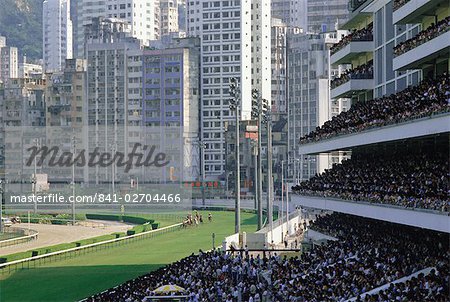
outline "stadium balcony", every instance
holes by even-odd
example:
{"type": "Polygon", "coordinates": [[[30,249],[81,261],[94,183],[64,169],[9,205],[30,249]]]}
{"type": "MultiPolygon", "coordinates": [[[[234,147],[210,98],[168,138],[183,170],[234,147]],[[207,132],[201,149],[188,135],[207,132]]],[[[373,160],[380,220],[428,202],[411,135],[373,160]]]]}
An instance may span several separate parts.
{"type": "Polygon", "coordinates": [[[438,7],[442,7],[443,4],[448,3],[448,0],[394,0],[393,7],[394,10],[393,15],[393,24],[406,24],[417,23],[418,19],[425,15],[434,15],[434,13],[438,7]]]}
{"type": "Polygon", "coordinates": [[[331,55],[330,61],[332,65],[350,64],[359,57],[367,54],[373,52],[374,48],[373,35],[372,30],[372,26],[351,33],[347,36],[341,41],[330,49],[331,55]]]}
{"type": "Polygon", "coordinates": [[[336,87],[331,90],[331,99],[339,98],[350,97],[357,93],[366,91],[373,90],[374,86],[373,75],[371,78],[357,79],[353,79],[355,78],[350,79],[344,83],[336,87]]]}
{"type": "Polygon", "coordinates": [[[450,216],[446,213],[437,211],[418,209],[410,209],[392,205],[378,204],[360,201],[352,201],[339,199],[308,196],[296,194],[291,194],[292,204],[296,206],[326,210],[354,215],[401,224],[427,229],[432,230],[450,233],[450,216]]]}
{"type": "Polygon", "coordinates": [[[301,144],[298,147],[298,154],[317,154],[327,152],[342,150],[347,150],[355,147],[402,140],[425,137],[434,136],[450,132],[450,113],[447,112],[400,123],[379,127],[375,127],[361,132],[338,135],[330,138],[301,144]]]}
{"type": "Polygon", "coordinates": [[[350,30],[356,28],[358,28],[358,25],[365,21],[366,19],[371,17],[373,13],[369,12],[365,12],[365,8],[371,3],[374,1],[372,0],[349,0],[348,5],[349,10],[350,14],[349,14],[347,22],[341,26],[341,29],[345,29],[350,30]]]}
{"type": "Polygon", "coordinates": [[[373,40],[359,41],[353,41],[349,43],[345,46],[339,50],[332,54],[330,60],[332,65],[346,64],[350,64],[354,59],[369,52],[373,52],[374,48],[374,44],[373,40]]]}
{"type": "Polygon", "coordinates": [[[366,64],[360,65],[353,69],[349,70],[344,73],[339,77],[332,80],[331,83],[331,98],[350,97],[360,92],[371,90],[373,90],[374,86],[373,79],[373,61],[371,61],[366,64]]]}
{"type": "Polygon", "coordinates": [[[448,27],[445,32],[421,44],[393,58],[393,69],[396,70],[402,71],[410,69],[422,69],[424,66],[436,64],[436,61],[448,60],[450,52],[450,31],[448,27]]]}

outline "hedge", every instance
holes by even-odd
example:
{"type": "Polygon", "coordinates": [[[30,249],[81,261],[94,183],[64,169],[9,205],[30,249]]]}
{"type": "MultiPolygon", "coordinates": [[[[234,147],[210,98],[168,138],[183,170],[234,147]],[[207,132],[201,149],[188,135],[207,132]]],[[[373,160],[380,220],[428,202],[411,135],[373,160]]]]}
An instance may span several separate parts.
{"type": "Polygon", "coordinates": [[[150,224],[154,222],[154,220],[152,219],[147,219],[142,217],[130,216],[122,216],[123,221],[126,222],[136,224],[141,224],[150,223],[150,224]]]}
{"type": "Polygon", "coordinates": [[[128,216],[124,215],[124,216],[119,215],[107,214],[86,214],[86,218],[89,219],[101,220],[116,221],[121,221],[129,223],[138,224],[152,223],[155,221],[152,219],[148,219],[143,217],[133,216],[128,216]]]}
{"type": "Polygon", "coordinates": [[[51,220],[51,224],[58,225],[67,225],[68,221],[67,220],[53,219],[55,220],[51,220]]]}
{"type": "Polygon", "coordinates": [[[101,220],[116,221],[120,221],[120,216],[118,215],[100,214],[86,214],[86,218],[88,219],[101,220]]]}

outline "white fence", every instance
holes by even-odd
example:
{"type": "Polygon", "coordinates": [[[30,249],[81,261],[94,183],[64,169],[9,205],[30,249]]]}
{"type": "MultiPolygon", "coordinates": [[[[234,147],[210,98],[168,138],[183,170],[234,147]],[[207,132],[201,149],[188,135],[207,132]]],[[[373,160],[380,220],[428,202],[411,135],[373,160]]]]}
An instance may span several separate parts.
{"type": "Polygon", "coordinates": [[[26,242],[37,239],[39,233],[38,232],[34,230],[28,229],[15,228],[13,230],[10,226],[10,228],[5,228],[5,230],[11,231],[15,232],[13,231],[16,229],[23,235],[20,236],[0,241],[0,248],[8,246],[26,242]]]}
{"type": "Polygon", "coordinates": [[[66,259],[76,256],[86,254],[86,253],[96,251],[113,247],[139,240],[147,238],[151,238],[155,236],[177,230],[182,227],[182,223],[178,223],[173,225],[132,235],[127,236],[90,244],[45,254],[0,264],[0,274],[9,273],[21,269],[36,267],[44,263],[54,261],[66,259]]]}
{"type": "Polygon", "coordinates": [[[231,246],[234,246],[235,248],[239,248],[240,238],[240,234],[239,233],[235,233],[235,234],[229,236],[224,239],[222,243],[222,249],[225,251],[229,249],[230,249],[231,246]]]}
{"type": "MultiPolygon", "coordinates": [[[[402,283],[412,279],[412,278],[416,277],[420,274],[423,273],[424,275],[428,275],[434,267],[430,267],[423,269],[412,274],[399,279],[389,283],[385,284],[384,285],[369,291],[360,295],[361,299],[363,299],[367,295],[371,295],[376,294],[383,290],[385,290],[390,287],[391,283],[392,284],[402,283]]],[[[356,301],[357,297],[354,297],[350,299],[345,301],[345,302],[349,302],[356,301]]]]}
{"type": "Polygon", "coordinates": [[[249,249],[263,249],[265,244],[267,248],[271,243],[278,244],[282,243],[286,233],[292,234],[295,232],[295,228],[300,226],[302,221],[300,213],[297,210],[289,215],[288,223],[286,221],[286,217],[281,218],[273,222],[273,227],[271,231],[268,224],[263,228],[255,233],[247,234],[246,238],[246,242],[249,249]]]}

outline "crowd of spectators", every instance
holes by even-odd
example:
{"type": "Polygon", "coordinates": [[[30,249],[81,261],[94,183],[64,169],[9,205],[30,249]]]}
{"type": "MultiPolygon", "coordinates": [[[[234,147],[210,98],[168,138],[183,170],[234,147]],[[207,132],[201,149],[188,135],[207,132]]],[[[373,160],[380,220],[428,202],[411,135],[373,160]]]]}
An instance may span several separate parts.
{"type": "Polygon", "coordinates": [[[294,191],[300,194],[343,199],[357,201],[367,201],[372,203],[396,205],[404,207],[429,209],[448,212],[450,205],[448,197],[448,153],[437,153],[418,155],[407,153],[401,153],[382,156],[378,154],[372,156],[363,154],[353,154],[351,159],[346,160],[339,164],[334,164],[332,168],[294,187],[294,191]]]}
{"type": "Polygon", "coordinates": [[[373,23],[370,23],[368,26],[359,30],[353,29],[349,34],[344,37],[330,49],[331,54],[333,54],[343,48],[351,42],[360,41],[372,41],[373,39],[373,23]]]}
{"type": "Polygon", "coordinates": [[[345,71],[340,77],[336,78],[331,81],[331,89],[333,89],[347,82],[351,79],[373,79],[373,61],[371,61],[367,63],[356,67],[356,68],[345,71]]]}
{"type": "Polygon", "coordinates": [[[411,0],[394,0],[393,3],[393,9],[394,11],[401,7],[405,4],[409,2],[411,0]]]}
{"type": "MultiPolygon", "coordinates": [[[[152,290],[164,284],[174,284],[184,287],[189,302],[209,301],[226,302],[313,302],[342,301],[359,296],[366,292],[428,267],[434,267],[439,263],[448,263],[448,236],[445,234],[342,214],[335,213],[318,217],[311,227],[319,231],[335,236],[339,240],[316,246],[298,256],[288,258],[272,255],[268,258],[227,254],[215,251],[190,256],[158,270],[86,299],[86,301],[146,301],[148,296],[152,296],[152,290]]],[[[432,278],[436,285],[448,290],[448,271],[444,278],[432,278]]],[[[442,291],[435,291],[427,296],[434,294],[439,295],[442,291]]],[[[413,296],[411,301],[420,301],[413,296]]],[[[414,292],[408,294],[410,298],[414,292]]]]}
{"type": "Polygon", "coordinates": [[[450,15],[444,19],[440,21],[436,24],[432,23],[428,28],[418,33],[417,35],[410,39],[400,43],[394,47],[394,56],[398,56],[403,54],[408,51],[415,48],[428,41],[446,32],[450,29],[450,15]]]}
{"type": "Polygon", "coordinates": [[[448,73],[445,73],[435,79],[428,78],[424,80],[418,85],[413,87],[409,87],[398,93],[364,102],[358,102],[352,105],[349,110],[341,113],[314,130],[300,139],[300,143],[306,143],[332,137],[338,135],[358,132],[375,127],[398,123],[417,118],[429,116],[436,113],[445,112],[449,111],[450,91],[450,83],[448,73]]]}
{"type": "Polygon", "coordinates": [[[387,288],[375,294],[370,294],[363,297],[358,297],[355,302],[374,302],[397,301],[410,301],[433,302],[447,302],[449,297],[448,278],[448,273],[450,269],[447,262],[441,261],[437,263],[436,268],[431,270],[430,274],[426,275],[424,273],[420,273],[417,277],[413,277],[405,282],[393,283],[387,288]]]}

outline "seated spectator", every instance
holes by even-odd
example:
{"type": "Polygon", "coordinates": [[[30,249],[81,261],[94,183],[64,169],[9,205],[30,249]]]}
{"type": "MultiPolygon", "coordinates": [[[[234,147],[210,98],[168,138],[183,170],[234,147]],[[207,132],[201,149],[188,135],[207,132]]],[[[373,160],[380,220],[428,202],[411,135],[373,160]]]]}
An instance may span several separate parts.
{"type": "Polygon", "coordinates": [[[328,138],[339,135],[359,132],[368,129],[406,121],[412,119],[424,117],[443,112],[448,112],[449,108],[450,94],[450,85],[448,73],[444,73],[436,79],[432,79],[428,78],[424,80],[417,86],[411,87],[392,95],[364,102],[358,102],[352,106],[348,111],[341,113],[306,135],[300,138],[300,143],[306,143],[328,138]]]}
{"type": "Polygon", "coordinates": [[[412,49],[413,49],[428,41],[433,39],[438,36],[446,32],[450,29],[450,15],[444,19],[440,21],[436,24],[432,23],[428,28],[418,33],[417,35],[410,39],[400,43],[394,47],[394,55],[397,56],[401,55],[412,49]]]}
{"type": "Polygon", "coordinates": [[[150,273],[88,298],[84,301],[145,301],[145,297],[154,295],[152,290],[164,284],[175,284],[185,288],[188,302],[211,301],[280,301],[284,302],[299,301],[343,301],[360,296],[364,293],[428,267],[439,268],[428,275],[420,275],[410,283],[419,287],[401,293],[386,291],[390,297],[405,297],[409,301],[439,301],[448,285],[448,269],[449,243],[447,234],[343,214],[320,215],[312,224],[311,228],[338,238],[338,241],[330,241],[294,257],[281,257],[275,255],[269,258],[235,256],[215,251],[193,255],[150,273]],[[419,289],[428,289],[426,293],[419,289]]]}
{"type": "Polygon", "coordinates": [[[340,77],[336,78],[331,81],[331,89],[333,89],[343,84],[351,79],[373,79],[373,61],[371,61],[366,64],[361,65],[353,69],[345,71],[340,77]]]}
{"type": "Polygon", "coordinates": [[[297,194],[337,198],[341,199],[394,205],[411,208],[421,208],[448,212],[450,206],[448,196],[448,153],[432,153],[424,155],[418,155],[406,152],[402,154],[381,155],[372,156],[364,154],[353,154],[351,159],[346,160],[339,164],[334,164],[332,168],[294,187],[293,189],[297,194]]]}
{"type": "Polygon", "coordinates": [[[343,48],[351,42],[358,41],[372,41],[373,39],[373,23],[370,23],[367,27],[359,30],[355,30],[351,31],[348,35],[344,37],[330,49],[331,54],[333,54],[343,48]]]}
{"type": "Polygon", "coordinates": [[[433,269],[428,275],[422,273],[404,282],[396,283],[391,284],[388,288],[377,293],[364,296],[364,298],[358,297],[355,302],[373,302],[396,301],[403,301],[407,300],[437,302],[448,302],[449,286],[450,279],[448,273],[450,269],[447,262],[441,262],[437,264],[437,269],[433,269]]]}
{"type": "Polygon", "coordinates": [[[393,3],[393,11],[394,11],[401,7],[410,1],[411,0],[394,0],[393,3]]]}

